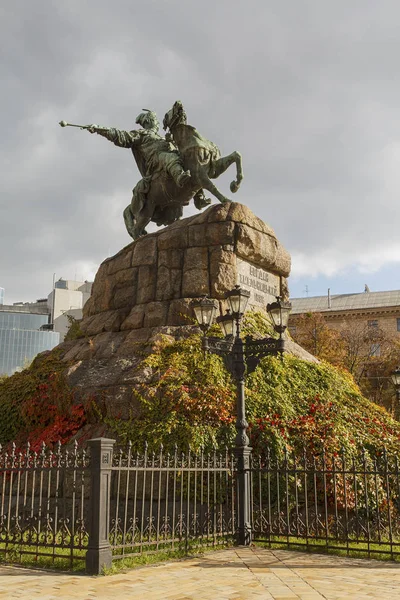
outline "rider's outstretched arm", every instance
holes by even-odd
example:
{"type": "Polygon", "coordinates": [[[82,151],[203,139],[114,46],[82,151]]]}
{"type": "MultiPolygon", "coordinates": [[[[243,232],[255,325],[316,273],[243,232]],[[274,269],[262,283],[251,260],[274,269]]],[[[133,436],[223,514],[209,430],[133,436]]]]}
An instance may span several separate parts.
{"type": "Polygon", "coordinates": [[[105,128],[94,125],[89,128],[90,133],[96,133],[107,139],[115,144],[116,146],[126,148],[130,148],[138,138],[139,136],[138,132],[134,130],[130,132],[113,128],[105,128]]]}

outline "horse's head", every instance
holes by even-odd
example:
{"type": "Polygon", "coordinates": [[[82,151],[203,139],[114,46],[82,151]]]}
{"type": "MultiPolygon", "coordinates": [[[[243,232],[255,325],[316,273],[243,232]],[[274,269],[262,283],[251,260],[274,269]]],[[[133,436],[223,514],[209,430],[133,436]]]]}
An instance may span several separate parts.
{"type": "Polygon", "coordinates": [[[168,129],[173,130],[171,129],[177,125],[186,124],[187,120],[186,112],[184,110],[182,102],[178,100],[174,104],[171,110],[166,113],[163,122],[163,126],[164,130],[168,129]]]}

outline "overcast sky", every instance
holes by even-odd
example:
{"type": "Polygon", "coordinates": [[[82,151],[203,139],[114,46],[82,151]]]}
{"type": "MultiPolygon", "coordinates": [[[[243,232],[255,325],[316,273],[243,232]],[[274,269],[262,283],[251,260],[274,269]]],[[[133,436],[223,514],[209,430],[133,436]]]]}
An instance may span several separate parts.
{"type": "MultiPolygon", "coordinates": [[[[400,157],[400,5],[398,0],[194,0],[34,0],[12,0],[0,3],[1,76],[0,113],[0,286],[6,289],[6,303],[32,300],[49,294],[53,277],[92,279],[101,261],[131,242],[121,217],[139,175],[130,151],[117,148],[103,138],[78,129],[59,127],[58,122],[93,123],[130,129],[142,107],[155,109],[161,119],[177,98],[183,101],[190,123],[219,146],[223,155],[239,149],[243,156],[245,180],[236,196],[228,192],[234,169],[216,183],[225,195],[245,204],[272,227],[292,256],[293,266],[289,282],[292,295],[331,293],[363,291],[366,282],[372,290],[399,289],[400,157]]],[[[190,206],[184,215],[195,214],[190,206]]]]}

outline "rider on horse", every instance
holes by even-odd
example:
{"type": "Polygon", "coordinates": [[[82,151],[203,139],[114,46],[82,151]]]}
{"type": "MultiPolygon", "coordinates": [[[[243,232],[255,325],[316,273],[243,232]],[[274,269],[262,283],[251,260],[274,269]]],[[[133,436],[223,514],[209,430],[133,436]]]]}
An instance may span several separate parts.
{"type": "Polygon", "coordinates": [[[135,122],[140,125],[142,129],[129,131],[119,130],[115,128],[99,128],[94,124],[88,129],[92,133],[96,133],[104,137],[119,147],[130,148],[132,152],[142,177],[133,190],[132,207],[135,213],[139,214],[145,204],[151,181],[155,179],[165,172],[181,187],[190,180],[190,172],[185,170],[178,150],[172,143],[158,134],[159,124],[156,113],[147,109],[142,109],[145,111],[138,115],[135,122]]]}

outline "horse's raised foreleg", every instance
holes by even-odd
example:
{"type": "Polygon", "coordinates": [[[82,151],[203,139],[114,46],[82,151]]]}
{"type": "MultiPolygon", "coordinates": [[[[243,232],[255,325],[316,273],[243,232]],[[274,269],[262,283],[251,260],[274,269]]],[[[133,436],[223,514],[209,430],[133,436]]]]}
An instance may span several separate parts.
{"type": "Polygon", "coordinates": [[[221,158],[213,162],[209,175],[213,179],[218,177],[228,169],[228,167],[234,163],[236,164],[236,180],[231,182],[230,187],[232,193],[234,193],[238,190],[243,179],[242,158],[240,152],[235,151],[227,156],[221,158]]]}

